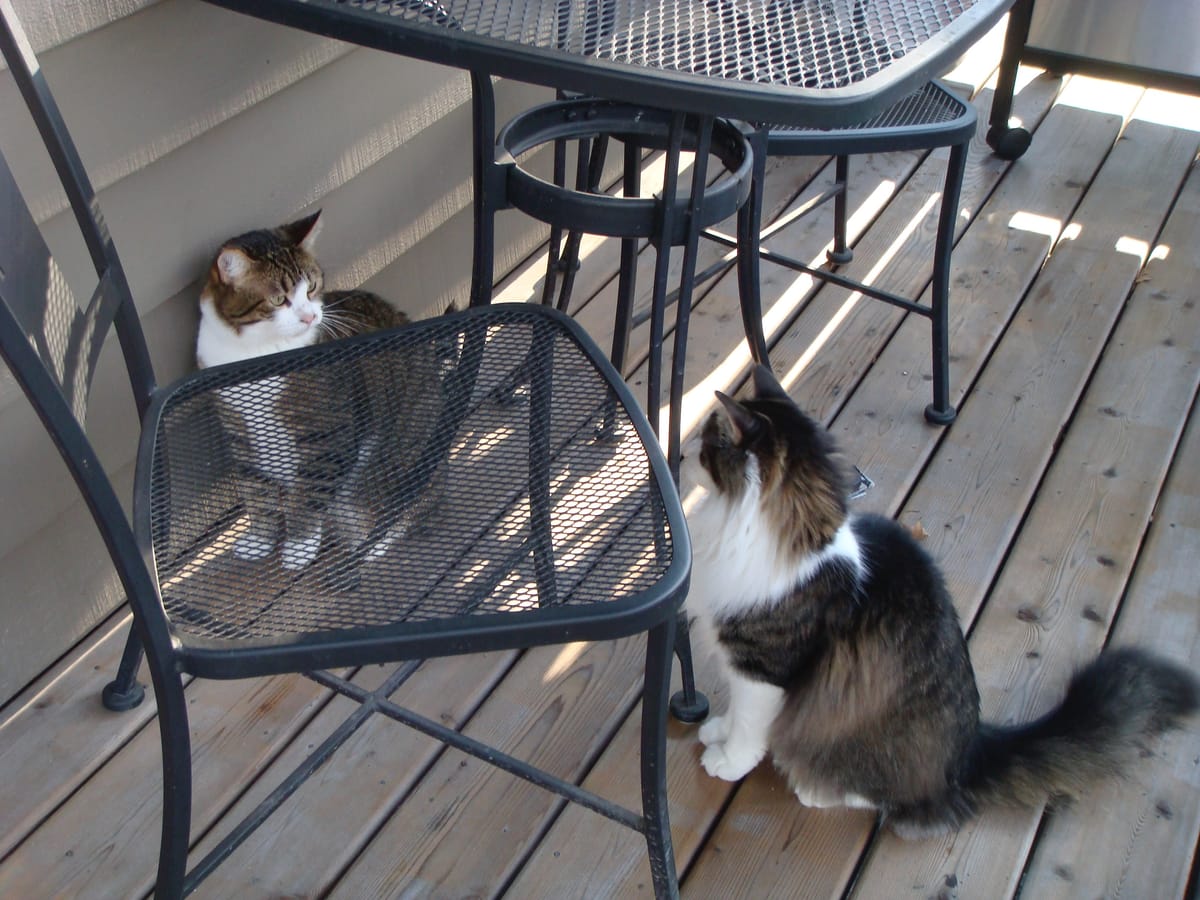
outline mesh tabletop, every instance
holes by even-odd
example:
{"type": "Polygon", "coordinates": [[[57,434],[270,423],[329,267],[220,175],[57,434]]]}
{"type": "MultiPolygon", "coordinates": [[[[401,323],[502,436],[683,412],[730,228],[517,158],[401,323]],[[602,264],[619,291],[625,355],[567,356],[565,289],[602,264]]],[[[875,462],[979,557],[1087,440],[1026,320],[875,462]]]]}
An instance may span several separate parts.
{"type": "Polygon", "coordinates": [[[839,87],[866,77],[930,39],[975,4],[975,0],[744,0],[677,0],[668,3],[639,0],[605,0],[601,2],[482,2],[475,0],[344,0],[347,5],[389,16],[461,30],[494,39],[536,47],[551,48],[637,66],[775,84],[817,88],[839,87]]]}
{"type": "Polygon", "coordinates": [[[435,319],[385,334],[332,343],[304,353],[298,370],[295,353],[263,358],[257,370],[210,369],[175,389],[162,407],[151,451],[148,506],[154,559],[168,616],[182,638],[272,642],[332,631],[443,622],[493,613],[529,616],[560,607],[611,604],[634,598],[662,580],[677,555],[662,494],[645,445],[617,394],[563,319],[533,307],[501,305],[435,319]]]}
{"type": "Polygon", "coordinates": [[[813,125],[846,125],[867,119],[941,72],[1011,6],[1011,0],[302,0],[210,0],[258,16],[406,55],[617,99],[755,121],[813,125]]]}

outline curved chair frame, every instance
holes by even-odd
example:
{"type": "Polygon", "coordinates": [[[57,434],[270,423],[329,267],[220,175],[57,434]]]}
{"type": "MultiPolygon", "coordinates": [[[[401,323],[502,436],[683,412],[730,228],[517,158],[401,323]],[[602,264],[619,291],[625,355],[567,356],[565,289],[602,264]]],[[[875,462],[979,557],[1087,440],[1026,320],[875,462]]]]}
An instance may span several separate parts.
{"type": "MultiPolygon", "coordinates": [[[[68,196],[97,275],[97,289],[82,309],[61,278],[6,164],[0,159],[0,352],[58,448],[98,527],[129,601],[135,623],[117,680],[104,692],[107,706],[128,708],[142,699],[134,677],[144,654],[155,693],[162,753],[163,813],[155,897],[180,897],[195,888],[374,712],[382,713],[635,829],[646,838],[656,896],[677,896],[665,787],[665,729],[676,624],[692,563],[683,514],[669,467],[650,426],[615,369],[574,321],[536,304],[480,306],[394,330],[204,370],[164,387],[157,384],[129,285],[80,159],[9,0],[0,0],[0,47],[34,119],[68,196]],[[421,658],[647,634],[641,741],[642,809],[638,814],[393,703],[387,698],[421,658]],[[287,572],[278,563],[239,560],[227,537],[248,516],[237,482],[238,464],[219,410],[236,396],[301,385],[294,402],[335,408],[352,382],[355,411],[395,398],[383,376],[409,371],[421,359],[433,385],[426,423],[432,425],[374,509],[369,543],[322,544],[321,553],[301,571],[287,572]],[[297,672],[363,705],[190,873],[191,755],[184,675],[229,679],[297,672]],[[118,335],[142,428],[130,518],[86,433],[86,407],[96,360],[110,329],[118,335]],[[385,662],[402,663],[382,687],[370,692],[327,669],[385,662]],[[440,506],[432,526],[411,526],[419,498],[433,496],[440,506]],[[327,397],[311,383],[335,385],[327,397]]],[[[342,427],[362,453],[365,438],[342,427]]]]}

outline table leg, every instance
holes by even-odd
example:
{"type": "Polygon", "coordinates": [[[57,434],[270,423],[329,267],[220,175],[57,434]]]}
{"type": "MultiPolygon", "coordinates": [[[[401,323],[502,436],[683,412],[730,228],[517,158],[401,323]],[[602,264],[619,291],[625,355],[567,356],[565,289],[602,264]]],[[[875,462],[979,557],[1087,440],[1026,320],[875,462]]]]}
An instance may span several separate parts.
{"type": "Polygon", "coordinates": [[[1009,125],[1013,102],[1018,65],[1029,33],[1034,0],[1017,0],[1009,13],[1004,45],[989,120],[989,127],[986,138],[989,145],[998,156],[1004,159],[1013,160],[1021,156],[1031,143],[1031,133],[1026,129],[1009,125]]]}
{"type": "Polygon", "coordinates": [[[768,350],[762,319],[760,270],[760,232],[763,191],[769,125],[754,129],[749,136],[751,151],[753,155],[751,192],[748,201],[738,210],[737,227],[737,273],[739,300],[745,336],[754,362],[769,365],[768,350]]]}
{"type": "Polygon", "coordinates": [[[490,77],[487,73],[473,70],[470,75],[472,87],[473,189],[473,207],[474,219],[470,297],[469,302],[471,306],[485,305],[491,301],[494,270],[494,249],[495,213],[505,205],[503,185],[497,183],[493,155],[496,130],[494,92],[490,77]]]}
{"type": "MultiPolygon", "coordinates": [[[[611,361],[623,377],[627,377],[626,366],[630,336],[633,325],[633,303],[635,294],[638,242],[637,238],[625,237],[621,239],[618,299],[611,355],[611,361]]],[[[623,187],[626,198],[639,196],[641,183],[641,147],[631,140],[624,144],[623,175],[623,187]]]]}

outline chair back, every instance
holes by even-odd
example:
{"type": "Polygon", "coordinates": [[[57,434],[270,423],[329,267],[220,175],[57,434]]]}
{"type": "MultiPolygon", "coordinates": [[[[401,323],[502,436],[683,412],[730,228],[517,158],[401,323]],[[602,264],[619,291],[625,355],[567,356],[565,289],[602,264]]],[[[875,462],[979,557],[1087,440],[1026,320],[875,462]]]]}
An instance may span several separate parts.
{"type": "Polygon", "coordinates": [[[114,323],[121,342],[140,417],[155,386],[149,355],[124,273],[82,163],[31,48],[13,12],[10,0],[0,0],[0,50],[38,129],[70,203],[97,274],[97,284],[87,304],[81,308],[51,256],[6,162],[0,158],[0,219],[4,238],[0,245],[0,288],[3,292],[6,326],[15,323],[23,332],[50,379],[78,422],[84,423],[88,394],[101,348],[114,323]]]}
{"type": "Polygon", "coordinates": [[[114,326],[120,341],[140,419],[154,390],[154,377],[146,344],[125,276],[84,169],[30,45],[15,16],[10,0],[0,0],[0,51],[30,111],[69,200],[98,277],[87,305],[81,307],[50,253],[6,161],[0,155],[0,354],[54,441],[91,510],[133,606],[156,602],[157,592],[129,520],[85,430],[88,395],[102,345],[114,326]]]}

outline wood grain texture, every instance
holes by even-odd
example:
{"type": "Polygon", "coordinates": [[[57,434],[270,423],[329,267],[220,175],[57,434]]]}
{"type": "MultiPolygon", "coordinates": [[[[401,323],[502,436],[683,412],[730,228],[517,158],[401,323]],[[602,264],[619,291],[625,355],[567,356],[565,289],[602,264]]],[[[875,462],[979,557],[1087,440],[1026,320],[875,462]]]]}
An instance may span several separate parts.
{"type": "MultiPolygon", "coordinates": [[[[443,755],[337,886],[334,897],[389,896],[413,890],[439,896],[485,896],[510,879],[563,803],[557,796],[455,750],[443,755]]],[[[628,680],[644,663],[644,641],[639,637],[616,641],[546,647],[528,651],[462,731],[570,781],[578,781],[611,737],[611,729],[623,719],[636,697],[641,680],[628,680]]],[[[636,790],[631,808],[641,810],[636,790]]],[[[636,768],[626,778],[637,785],[636,768]]]]}
{"type": "MultiPolygon", "coordinates": [[[[1098,439],[1085,465],[1092,479],[1102,479],[1110,496],[1103,503],[1108,520],[1133,519],[1150,527],[1144,541],[1112,542],[1098,528],[1085,556],[1072,558],[1075,567],[1108,581],[1113,570],[1134,576],[1123,592],[1096,591],[1097,599],[1112,600],[1104,612],[1118,617],[1110,638],[1113,644],[1139,644],[1195,669],[1200,666],[1194,561],[1200,548],[1200,481],[1197,477],[1200,441],[1193,405],[1198,385],[1197,344],[1176,338],[1196,333],[1195,274],[1200,268],[1200,179],[1194,169],[1157,242],[1166,255],[1151,259],[1131,299],[1115,346],[1127,347],[1124,367],[1104,365],[1110,384],[1091,415],[1112,434],[1112,441],[1098,439]],[[1127,452],[1130,444],[1170,445],[1175,463],[1160,492],[1154,490],[1164,457],[1127,452]],[[1185,434],[1179,434],[1190,410],[1192,421],[1185,434]],[[1140,509],[1126,498],[1136,492],[1140,509]]],[[[1183,896],[1200,828],[1200,743],[1194,721],[1182,731],[1164,736],[1125,781],[1102,785],[1075,806],[1051,814],[1041,832],[1020,891],[1025,898],[1100,896],[1119,898],[1142,897],[1150,884],[1161,897],[1183,896]]],[[[1086,605],[1080,615],[1093,622],[1086,605]]]]}
{"type": "Polygon", "coordinates": [[[120,717],[104,709],[97,698],[97,673],[115,672],[131,620],[127,615],[116,615],[77,648],[74,654],[48,672],[13,699],[0,718],[0,770],[6,774],[0,782],[0,858],[8,853],[154,715],[153,694],[138,709],[120,717]]]}
{"type": "MultiPolygon", "coordinates": [[[[919,483],[912,502],[921,509],[931,551],[942,560],[962,619],[971,622],[1010,543],[1016,520],[1052,451],[1133,284],[1142,261],[1117,251],[1104,226],[1092,228],[1094,244],[1084,235],[1057,248],[1045,267],[1057,289],[1053,293],[1035,288],[1010,327],[948,439],[958,445],[940,458],[959,461],[944,468],[935,460],[919,483]]],[[[1094,426],[1107,432],[1098,438],[1080,421],[1073,423],[1070,454],[1046,477],[1044,503],[1034,503],[1021,535],[1028,552],[1048,556],[1076,552],[1077,535],[1103,528],[1102,542],[1138,542],[1175,444],[1171,439],[1155,445],[1151,431],[1122,439],[1123,422],[1104,430],[1112,416],[1100,412],[1094,426]],[[1114,498],[1115,511],[1103,510],[1103,473],[1081,478],[1079,468],[1097,445],[1121,456],[1112,466],[1135,468],[1150,490],[1135,507],[1135,498],[1114,498]]],[[[1072,668],[1094,654],[1103,640],[1104,604],[1097,585],[1088,585],[1087,598],[1057,597],[1077,608],[1060,623],[1041,621],[1040,586],[1015,552],[1002,576],[1024,600],[1015,612],[988,604],[988,622],[980,621],[970,641],[987,717],[1002,721],[1029,720],[1055,701],[1072,668]],[[1007,626],[1015,620],[1052,633],[1057,640],[1041,639],[1036,651],[1005,633],[994,635],[986,626],[994,616],[1007,626]]],[[[934,853],[884,834],[855,885],[856,897],[897,896],[897,885],[908,885],[920,897],[952,876],[958,897],[1010,895],[1037,828],[1038,811],[988,811],[934,853]]],[[[1153,238],[1174,199],[1175,189],[1194,157],[1197,143],[1194,133],[1147,132],[1134,120],[1126,133],[1130,142],[1158,140],[1153,153],[1163,164],[1152,176],[1138,163],[1132,143],[1119,142],[1100,170],[1075,218],[1080,221],[1119,223],[1123,233],[1153,238]],[[1106,202],[1125,210],[1121,217],[1103,214],[1106,202]],[[1124,204],[1128,191],[1141,197],[1134,209],[1124,204]]],[[[1100,369],[1135,396],[1151,386],[1166,397],[1161,421],[1179,423],[1182,411],[1162,377],[1181,368],[1175,359],[1137,379],[1149,362],[1146,346],[1115,336],[1100,369]]],[[[1094,385],[1103,398],[1112,383],[1098,373],[1094,385]]],[[[1103,404],[1084,400],[1085,411],[1103,404]]],[[[1184,395],[1195,393],[1193,379],[1184,395]]]]}

